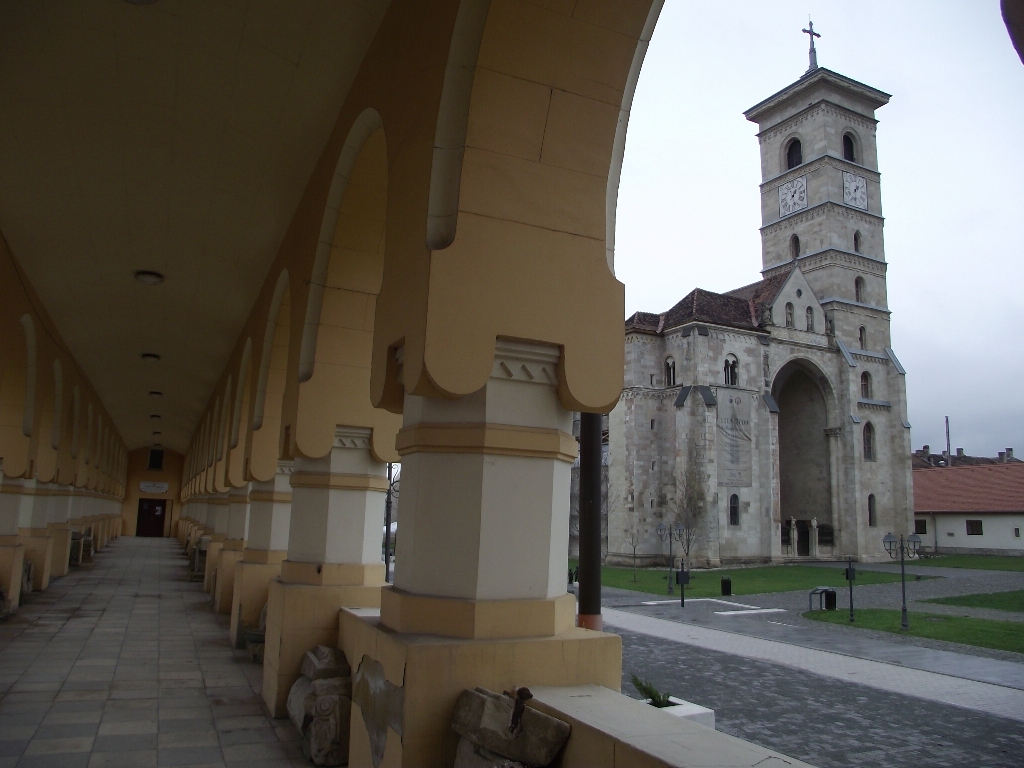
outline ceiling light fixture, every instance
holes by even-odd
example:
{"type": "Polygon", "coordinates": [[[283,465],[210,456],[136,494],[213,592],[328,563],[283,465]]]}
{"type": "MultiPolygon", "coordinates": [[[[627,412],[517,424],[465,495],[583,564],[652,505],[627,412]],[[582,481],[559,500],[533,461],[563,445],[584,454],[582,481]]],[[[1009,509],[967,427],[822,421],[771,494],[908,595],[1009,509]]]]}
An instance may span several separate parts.
{"type": "Polygon", "coordinates": [[[163,396],[163,392],[159,391],[149,391],[149,395],[153,397],[161,397],[163,396]]]}
{"type": "Polygon", "coordinates": [[[157,414],[151,414],[150,417],[152,419],[160,419],[161,417],[161,415],[157,414]]]}
{"type": "Polygon", "coordinates": [[[162,448],[162,443],[156,442],[157,443],[153,443],[153,447],[156,448],[162,448]]]}
{"type": "Polygon", "coordinates": [[[163,274],[155,271],[143,270],[136,271],[134,276],[137,282],[144,285],[153,286],[161,284],[164,280],[163,274]]]}
{"type": "Polygon", "coordinates": [[[158,431],[155,431],[151,434],[154,436],[158,436],[162,435],[162,432],[158,431]]]}
{"type": "Polygon", "coordinates": [[[161,355],[154,353],[142,353],[141,358],[145,361],[155,362],[161,360],[161,355]]]}

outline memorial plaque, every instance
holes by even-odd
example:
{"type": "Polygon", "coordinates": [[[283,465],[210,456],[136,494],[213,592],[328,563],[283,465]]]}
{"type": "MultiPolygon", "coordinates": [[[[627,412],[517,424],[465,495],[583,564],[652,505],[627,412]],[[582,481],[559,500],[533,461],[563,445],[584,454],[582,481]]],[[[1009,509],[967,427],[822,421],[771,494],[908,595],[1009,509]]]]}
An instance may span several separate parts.
{"type": "Polygon", "coordinates": [[[750,487],[752,483],[752,451],[751,410],[752,396],[745,392],[730,393],[720,388],[719,395],[717,432],[718,485],[732,487],[750,487]]]}

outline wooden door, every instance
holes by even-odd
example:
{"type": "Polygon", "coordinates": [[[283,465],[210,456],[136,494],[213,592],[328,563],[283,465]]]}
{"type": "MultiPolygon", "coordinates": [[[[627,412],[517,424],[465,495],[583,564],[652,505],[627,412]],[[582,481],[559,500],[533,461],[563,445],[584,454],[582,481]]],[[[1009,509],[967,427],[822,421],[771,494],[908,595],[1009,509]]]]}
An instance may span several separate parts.
{"type": "Polygon", "coordinates": [[[165,514],[168,502],[164,499],[139,499],[136,536],[155,537],[160,537],[164,536],[165,514]]]}

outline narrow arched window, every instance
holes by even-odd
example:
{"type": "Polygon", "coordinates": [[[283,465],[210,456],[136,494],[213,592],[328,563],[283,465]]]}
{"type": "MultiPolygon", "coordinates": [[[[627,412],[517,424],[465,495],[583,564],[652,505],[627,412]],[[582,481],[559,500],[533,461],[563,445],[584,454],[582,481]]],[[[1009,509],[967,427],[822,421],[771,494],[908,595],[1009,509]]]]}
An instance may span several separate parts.
{"type": "Polygon", "coordinates": [[[843,137],[843,149],[844,159],[851,162],[856,162],[856,158],[854,142],[852,136],[846,133],[843,137]]]}
{"type": "Polygon", "coordinates": [[[870,373],[864,371],[861,376],[861,397],[864,399],[872,399],[872,385],[870,373]]]}
{"type": "Polygon", "coordinates": [[[867,349],[867,332],[865,327],[861,326],[859,329],[859,344],[861,349],[867,349]]]}
{"type": "Polygon", "coordinates": [[[875,461],[875,432],[872,424],[868,421],[863,428],[863,447],[864,459],[868,461],[875,461]]]}
{"type": "Polygon", "coordinates": [[[675,386],[676,380],[676,375],[674,359],[670,357],[665,360],[666,380],[666,386],[671,387],[675,386]]]}
{"type": "Polygon", "coordinates": [[[859,303],[864,303],[865,299],[865,280],[859,276],[855,280],[855,300],[859,303]]]}
{"type": "Polygon", "coordinates": [[[728,386],[736,386],[738,383],[738,360],[734,355],[730,354],[726,358],[724,364],[724,372],[723,383],[728,386]]]}
{"type": "Polygon", "coordinates": [[[799,257],[800,253],[800,241],[798,236],[794,234],[790,240],[790,248],[791,258],[795,260],[799,257]]]}
{"type": "Polygon", "coordinates": [[[815,331],[814,313],[812,307],[807,307],[806,312],[806,330],[811,332],[815,331]]]}
{"type": "Polygon", "coordinates": [[[853,239],[854,246],[854,250],[857,254],[861,252],[861,234],[859,231],[855,231],[853,239]]]}
{"type": "Polygon", "coordinates": [[[737,494],[731,494],[729,502],[729,525],[734,526],[739,526],[739,498],[737,494]]]}
{"type": "Polygon", "coordinates": [[[792,303],[787,303],[785,308],[786,316],[786,322],[785,324],[787,328],[794,328],[794,307],[792,303]]]}
{"type": "Polygon", "coordinates": [[[802,151],[801,142],[797,139],[793,139],[788,146],[787,151],[787,169],[792,169],[802,164],[802,151]]]}
{"type": "Polygon", "coordinates": [[[871,527],[877,527],[877,521],[876,502],[874,494],[870,494],[868,498],[868,525],[871,527]]]}

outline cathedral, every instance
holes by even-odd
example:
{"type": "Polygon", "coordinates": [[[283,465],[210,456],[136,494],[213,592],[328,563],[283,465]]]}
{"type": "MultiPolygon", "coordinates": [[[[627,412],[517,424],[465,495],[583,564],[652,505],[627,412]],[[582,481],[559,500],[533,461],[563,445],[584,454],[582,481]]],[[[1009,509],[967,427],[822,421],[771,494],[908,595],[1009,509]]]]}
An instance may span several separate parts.
{"type": "Polygon", "coordinates": [[[886,104],[890,95],[817,65],[812,51],[811,67],[800,79],[743,113],[758,126],[761,162],[762,280],[722,294],[696,288],[664,313],[637,312],[626,320],[625,388],[608,421],[607,562],[664,564],[670,549],[696,567],[749,562],[794,562],[804,559],[885,559],[882,536],[910,532],[913,518],[910,425],[907,420],[905,372],[891,346],[874,110],[886,104]]]}

